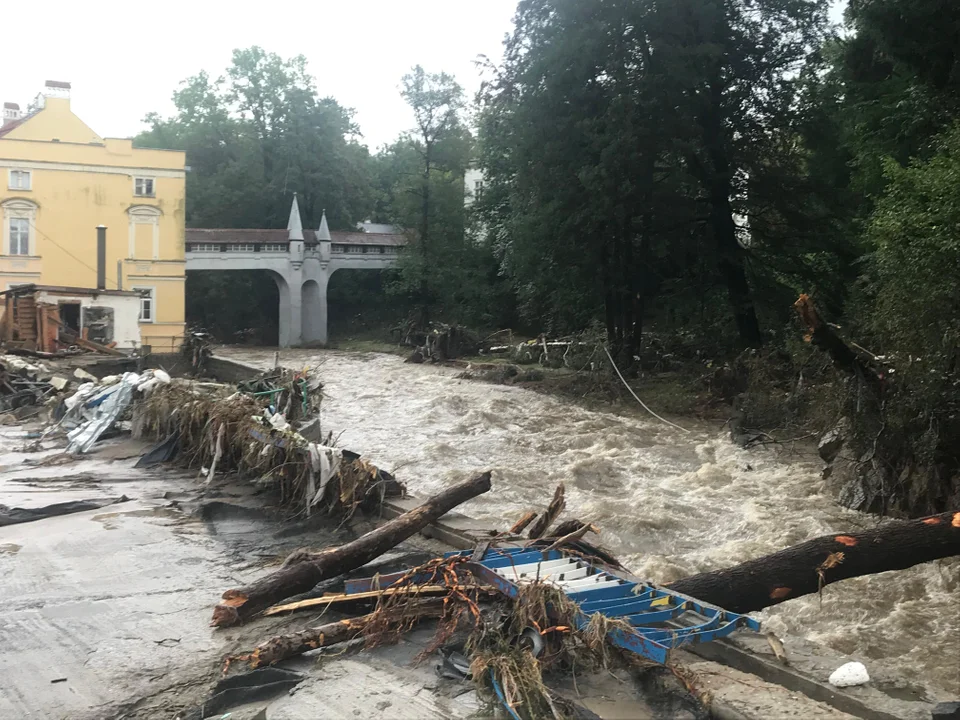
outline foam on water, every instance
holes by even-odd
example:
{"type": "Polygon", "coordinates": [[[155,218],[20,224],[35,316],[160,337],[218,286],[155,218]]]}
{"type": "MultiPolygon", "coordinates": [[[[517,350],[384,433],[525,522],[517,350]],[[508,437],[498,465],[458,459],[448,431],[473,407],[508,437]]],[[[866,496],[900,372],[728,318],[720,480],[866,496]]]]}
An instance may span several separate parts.
{"type": "MultiPolygon", "coordinates": [[[[457,378],[457,371],[402,363],[401,359],[387,355],[285,350],[282,360],[293,367],[320,363],[326,394],[322,414],[324,429],[343,433],[338,442],[397,474],[417,496],[426,496],[484,469],[493,470],[494,490],[461,507],[463,512],[501,530],[527,510],[544,506],[558,482],[566,483],[567,515],[600,525],[603,542],[636,574],[664,584],[693,573],[732,565],[820,535],[874,526],[876,518],[840,508],[825,491],[813,449],[778,451],[775,445],[745,452],[730,443],[721,427],[683,421],[692,431],[686,434],[643,416],[595,411],[517,387],[490,385],[457,378]]],[[[822,607],[816,595],[793,600],[760,614],[769,629],[781,634],[802,635],[865,661],[887,663],[907,678],[925,677],[952,693],[960,693],[960,562],[952,560],[842,582],[824,589],[822,607]]],[[[230,355],[249,362],[270,364],[273,352],[232,349],[230,355]]]]}

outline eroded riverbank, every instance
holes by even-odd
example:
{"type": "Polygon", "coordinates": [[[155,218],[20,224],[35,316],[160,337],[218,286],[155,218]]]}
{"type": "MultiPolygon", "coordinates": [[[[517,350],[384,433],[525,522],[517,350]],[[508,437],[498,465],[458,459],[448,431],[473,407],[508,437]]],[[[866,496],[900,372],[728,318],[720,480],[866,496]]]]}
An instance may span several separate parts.
{"type": "MultiPolygon", "coordinates": [[[[566,482],[569,512],[604,528],[603,540],[635,573],[660,582],[742,561],[818,535],[873,525],[876,518],[842,509],[825,493],[818,459],[812,450],[774,451],[772,446],[746,452],[732,445],[719,426],[683,420],[687,434],[625,409],[623,414],[586,409],[569,402],[511,386],[496,386],[457,378],[460,371],[430,366],[407,365],[395,356],[288,349],[280,358],[289,367],[320,364],[326,392],[322,413],[324,429],[342,434],[339,442],[395,473],[419,494],[428,495],[485,467],[494,472],[494,491],[464,506],[462,510],[484,524],[501,528],[525,510],[544,503],[558,482],[566,482]]],[[[960,693],[960,562],[953,560],[843,582],[825,589],[822,608],[817,596],[796,599],[762,614],[769,630],[806,637],[867,661],[894,667],[905,678],[930,681],[952,693],[960,693]]],[[[273,352],[230,347],[219,354],[263,366],[272,364],[273,352]]]]}

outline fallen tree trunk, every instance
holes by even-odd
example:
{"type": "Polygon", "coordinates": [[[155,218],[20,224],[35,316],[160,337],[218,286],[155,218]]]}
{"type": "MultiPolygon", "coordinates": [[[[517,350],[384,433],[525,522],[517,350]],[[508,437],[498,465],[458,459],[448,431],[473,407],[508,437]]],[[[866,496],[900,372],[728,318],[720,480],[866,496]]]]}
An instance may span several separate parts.
{"type": "Polygon", "coordinates": [[[359,638],[373,620],[384,621],[383,613],[388,613],[390,622],[416,622],[423,619],[440,617],[443,612],[443,603],[442,598],[422,603],[417,606],[415,615],[405,617],[403,608],[385,610],[358,617],[330,623],[314,628],[275,637],[260,644],[249,654],[237,656],[231,659],[248,661],[253,668],[274,664],[288,658],[303,654],[312,650],[337,644],[359,638]]]}
{"type": "Polygon", "coordinates": [[[490,472],[458,484],[433,497],[423,504],[347,544],[301,557],[300,561],[286,566],[244,588],[227,590],[222,596],[223,601],[215,607],[211,624],[220,627],[235,625],[252,617],[268,607],[289,597],[309,591],[319,582],[362,566],[417,533],[424,527],[460,504],[490,490],[490,472]]]}
{"type": "Polygon", "coordinates": [[[960,512],[949,512],[917,520],[892,522],[861,532],[823,536],[757,559],[729,568],[690,576],[668,585],[670,589],[734,612],[743,613],[759,610],[804,595],[817,592],[825,585],[853,577],[908,568],[914,565],[960,554],[960,512]]]}
{"type": "Polygon", "coordinates": [[[811,298],[806,294],[801,294],[794,305],[800,319],[807,331],[806,339],[814,345],[822,349],[828,353],[835,366],[843,370],[860,376],[870,384],[878,386],[883,378],[861,358],[845,341],[836,334],[831,326],[822,320],[811,298]]]}

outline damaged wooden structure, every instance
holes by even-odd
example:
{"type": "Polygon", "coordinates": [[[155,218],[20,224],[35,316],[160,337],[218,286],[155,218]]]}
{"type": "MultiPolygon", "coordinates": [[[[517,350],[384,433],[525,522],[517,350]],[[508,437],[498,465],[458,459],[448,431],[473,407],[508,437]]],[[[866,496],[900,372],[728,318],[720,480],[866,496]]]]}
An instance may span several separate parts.
{"type": "Polygon", "coordinates": [[[45,353],[56,353],[73,348],[113,355],[123,355],[119,348],[134,349],[140,345],[140,322],[143,309],[141,292],[29,284],[15,287],[0,293],[3,303],[3,315],[0,321],[0,337],[5,347],[45,353]]]}

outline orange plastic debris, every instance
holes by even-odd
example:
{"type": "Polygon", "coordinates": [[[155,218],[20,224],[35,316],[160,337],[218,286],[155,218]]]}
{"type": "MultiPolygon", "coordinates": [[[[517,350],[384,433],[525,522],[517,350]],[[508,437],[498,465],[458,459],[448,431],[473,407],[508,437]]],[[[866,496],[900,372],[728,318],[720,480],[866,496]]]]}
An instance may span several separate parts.
{"type": "Polygon", "coordinates": [[[925,524],[930,525],[935,525],[940,524],[941,521],[939,517],[931,517],[921,521],[925,524]]]}
{"type": "Polygon", "coordinates": [[[773,590],[770,594],[770,599],[781,599],[785,598],[791,594],[792,589],[788,587],[778,587],[773,590]]]}
{"type": "Polygon", "coordinates": [[[856,538],[850,536],[844,535],[840,535],[835,537],[836,541],[846,546],[851,547],[857,545],[858,541],[856,538]]]}

